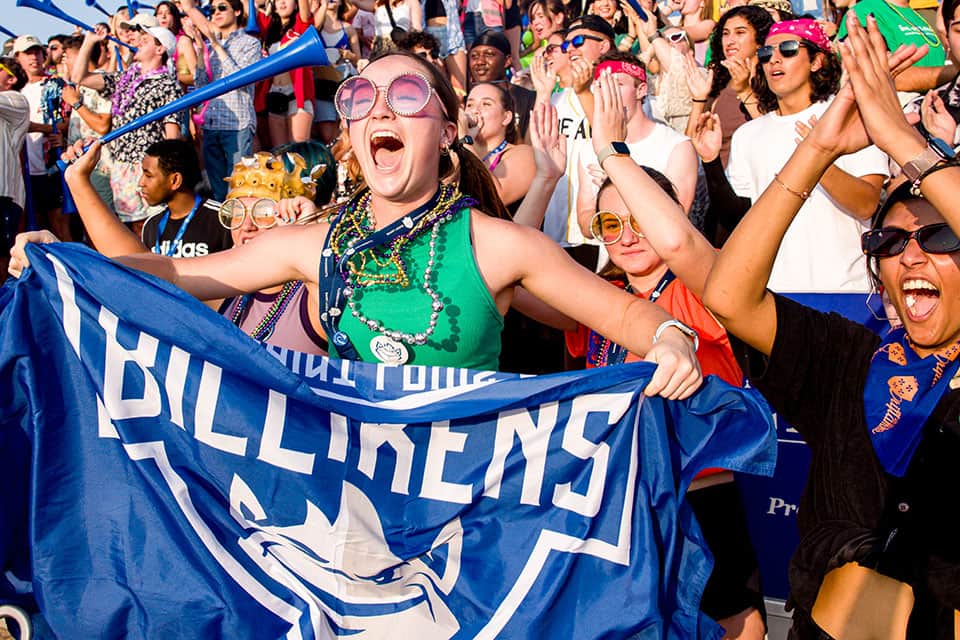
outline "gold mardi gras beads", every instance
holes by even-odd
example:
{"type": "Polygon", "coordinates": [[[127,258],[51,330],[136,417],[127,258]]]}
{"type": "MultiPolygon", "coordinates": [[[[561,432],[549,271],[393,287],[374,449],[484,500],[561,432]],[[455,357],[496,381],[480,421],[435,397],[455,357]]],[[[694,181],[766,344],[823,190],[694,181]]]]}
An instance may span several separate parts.
{"type": "Polygon", "coordinates": [[[306,162],[300,154],[287,152],[286,158],[294,167],[288,172],[282,156],[274,156],[265,152],[258,152],[252,157],[246,157],[234,165],[233,171],[230,177],[223,179],[231,185],[226,199],[249,197],[271,199],[276,201],[302,195],[312,200],[316,191],[315,176],[323,172],[325,166],[319,165],[312,170],[309,177],[303,177],[303,172],[306,167],[306,162]]]}

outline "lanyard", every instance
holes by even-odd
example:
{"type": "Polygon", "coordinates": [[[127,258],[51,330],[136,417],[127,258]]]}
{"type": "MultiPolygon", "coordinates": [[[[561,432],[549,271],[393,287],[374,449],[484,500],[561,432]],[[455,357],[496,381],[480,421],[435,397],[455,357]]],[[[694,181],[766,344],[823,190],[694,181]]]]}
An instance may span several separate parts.
{"type": "MultiPolygon", "coordinates": [[[[359,360],[359,355],[348,335],[338,329],[341,316],[346,304],[346,275],[349,265],[349,261],[355,254],[387,244],[416,227],[419,221],[435,207],[441,196],[442,190],[438,189],[430,200],[409,214],[357,242],[344,250],[343,254],[338,260],[330,244],[333,232],[341,222],[344,216],[351,209],[349,204],[342,209],[330,226],[325,240],[320,262],[321,325],[342,359],[359,360]]],[[[355,202],[359,203],[359,197],[355,202]]]]}
{"type": "MultiPolygon", "coordinates": [[[[623,347],[611,341],[606,362],[607,365],[623,364],[628,351],[623,347]]],[[[675,275],[668,269],[650,295],[648,300],[655,303],[662,294],[667,286],[675,279],[675,275]]],[[[628,283],[626,291],[632,293],[632,289],[628,283]]]]}
{"type": "MultiPolygon", "coordinates": [[[[200,195],[195,195],[195,203],[192,209],[183,222],[177,234],[169,247],[165,257],[169,257],[175,252],[176,248],[182,239],[186,230],[199,208],[201,201],[200,195]]],[[[165,230],[171,213],[168,206],[166,211],[158,224],[157,236],[153,253],[161,255],[161,245],[160,241],[165,230]]]]}
{"type": "Polygon", "coordinates": [[[498,146],[486,154],[483,158],[483,162],[486,163],[488,159],[498,154],[504,150],[508,144],[505,138],[498,146]]]}

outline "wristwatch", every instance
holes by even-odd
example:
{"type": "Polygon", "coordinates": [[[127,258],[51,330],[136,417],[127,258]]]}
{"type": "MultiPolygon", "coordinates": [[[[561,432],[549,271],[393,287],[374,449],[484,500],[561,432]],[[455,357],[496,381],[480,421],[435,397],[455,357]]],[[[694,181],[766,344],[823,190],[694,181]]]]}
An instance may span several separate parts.
{"type": "Polygon", "coordinates": [[[697,351],[699,344],[699,339],[698,334],[695,330],[679,320],[671,319],[660,324],[655,333],[652,341],[653,345],[658,343],[664,331],[669,328],[675,328],[678,330],[693,342],[694,350],[697,351]]]}
{"type": "Polygon", "coordinates": [[[602,168],[605,160],[612,155],[630,156],[630,149],[624,142],[616,141],[608,144],[599,151],[597,155],[598,159],[598,163],[602,168]]]}
{"type": "Polygon", "coordinates": [[[76,102],[72,104],[71,103],[71,108],[75,111],[84,106],[82,99],[81,99],[76,102]]]}
{"type": "Polygon", "coordinates": [[[928,145],[922,152],[902,166],[902,173],[916,186],[928,171],[936,165],[944,161],[953,159],[956,155],[954,149],[946,142],[940,138],[932,137],[927,139],[928,145]]]}

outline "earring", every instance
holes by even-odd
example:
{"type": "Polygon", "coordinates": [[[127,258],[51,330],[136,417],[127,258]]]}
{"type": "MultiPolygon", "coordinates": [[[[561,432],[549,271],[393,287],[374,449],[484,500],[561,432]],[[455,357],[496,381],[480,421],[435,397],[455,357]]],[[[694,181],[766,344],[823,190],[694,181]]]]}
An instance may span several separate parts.
{"type": "Polygon", "coordinates": [[[441,145],[440,152],[441,156],[445,157],[450,155],[450,145],[445,143],[441,145]]]}

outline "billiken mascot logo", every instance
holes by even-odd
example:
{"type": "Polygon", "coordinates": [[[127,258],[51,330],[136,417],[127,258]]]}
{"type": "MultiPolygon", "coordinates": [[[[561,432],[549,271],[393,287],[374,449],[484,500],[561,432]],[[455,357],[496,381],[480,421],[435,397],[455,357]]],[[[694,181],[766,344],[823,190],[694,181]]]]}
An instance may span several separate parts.
{"type": "Polygon", "coordinates": [[[362,491],[348,482],[343,483],[339,512],[332,524],[317,506],[307,500],[305,521],[299,525],[275,526],[264,524],[272,520],[250,488],[240,477],[235,475],[230,490],[231,515],[250,533],[238,541],[241,548],[259,567],[306,602],[311,624],[320,637],[331,634],[355,638],[415,637],[419,640],[448,640],[461,627],[441,596],[451,593],[459,575],[464,531],[458,518],[446,523],[425,556],[405,561],[391,552],[374,505],[362,491]],[[253,514],[253,522],[244,517],[241,508],[253,514]]]}

